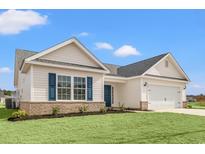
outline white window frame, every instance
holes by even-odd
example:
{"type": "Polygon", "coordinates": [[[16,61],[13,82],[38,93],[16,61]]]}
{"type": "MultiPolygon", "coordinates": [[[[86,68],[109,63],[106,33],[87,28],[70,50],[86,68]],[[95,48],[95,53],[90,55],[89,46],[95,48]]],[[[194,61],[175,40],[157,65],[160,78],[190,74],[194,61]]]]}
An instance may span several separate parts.
{"type": "Polygon", "coordinates": [[[56,101],[61,102],[87,102],[87,76],[81,75],[75,75],[63,74],[59,73],[58,75],[56,72],[56,101]],[[67,76],[71,77],[71,99],[69,100],[59,100],[58,97],[58,76],[67,76]],[[86,85],[85,92],[85,100],[74,100],[74,77],[80,77],[85,78],[85,87],[86,85]]]}
{"type": "Polygon", "coordinates": [[[70,101],[72,100],[72,76],[68,75],[56,74],[56,100],[59,101],[70,101]],[[67,100],[60,99],[60,100],[58,98],[58,78],[59,76],[63,76],[70,77],[71,79],[71,88],[70,86],[71,90],[71,96],[69,100],[65,99],[67,100]]]}
{"type": "Polygon", "coordinates": [[[87,77],[79,76],[73,76],[73,85],[72,83],[73,87],[73,100],[76,101],[87,101],[87,77]],[[81,78],[85,78],[85,99],[83,100],[75,100],[74,97],[74,78],[76,77],[79,78],[77,77],[81,78]]]}

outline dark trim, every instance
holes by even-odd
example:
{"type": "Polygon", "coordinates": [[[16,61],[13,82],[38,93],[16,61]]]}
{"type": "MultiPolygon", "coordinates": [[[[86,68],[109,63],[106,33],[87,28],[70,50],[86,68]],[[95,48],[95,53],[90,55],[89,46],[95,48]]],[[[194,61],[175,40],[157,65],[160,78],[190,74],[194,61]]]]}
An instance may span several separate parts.
{"type": "Polygon", "coordinates": [[[112,105],[112,86],[110,85],[104,85],[104,98],[105,106],[107,107],[111,107],[112,105]],[[109,101],[110,102],[106,102],[107,98],[109,101]]]}
{"type": "Polygon", "coordinates": [[[155,77],[167,79],[171,79],[185,81],[189,81],[187,79],[177,78],[171,77],[161,76],[148,74],[145,74],[145,76],[155,77]]]}
{"type": "Polygon", "coordinates": [[[56,99],[56,74],[54,73],[49,73],[48,76],[48,100],[51,101],[55,101],[56,99]]]}
{"type": "Polygon", "coordinates": [[[87,77],[87,99],[88,101],[92,101],[93,99],[93,77],[87,77]]]}

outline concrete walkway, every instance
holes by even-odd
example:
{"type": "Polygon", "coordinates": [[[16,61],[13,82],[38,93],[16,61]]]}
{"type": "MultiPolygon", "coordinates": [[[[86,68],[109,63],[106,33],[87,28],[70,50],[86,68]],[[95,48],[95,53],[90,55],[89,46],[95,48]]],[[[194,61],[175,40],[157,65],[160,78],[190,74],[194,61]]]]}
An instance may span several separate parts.
{"type": "Polygon", "coordinates": [[[166,112],[179,113],[192,115],[205,116],[205,109],[163,109],[159,110],[155,110],[154,112],[166,112]]]}

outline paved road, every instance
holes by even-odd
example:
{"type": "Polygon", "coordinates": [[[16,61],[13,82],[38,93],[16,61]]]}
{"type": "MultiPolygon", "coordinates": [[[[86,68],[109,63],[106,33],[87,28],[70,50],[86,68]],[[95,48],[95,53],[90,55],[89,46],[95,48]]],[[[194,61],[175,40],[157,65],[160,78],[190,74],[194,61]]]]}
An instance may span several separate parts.
{"type": "Polygon", "coordinates": [[[160,109],[162,110],[157,110],[153,112],[168,112],[177,113],[181,113],[185,114],[194,115],[205,116],[205,109],[160,109]]]}

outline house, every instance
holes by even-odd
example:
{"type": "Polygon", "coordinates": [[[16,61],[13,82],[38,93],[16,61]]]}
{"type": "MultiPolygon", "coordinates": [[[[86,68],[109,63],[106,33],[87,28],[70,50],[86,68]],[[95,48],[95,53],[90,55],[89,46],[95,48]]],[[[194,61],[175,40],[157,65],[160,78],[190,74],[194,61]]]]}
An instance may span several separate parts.
{"type": "Polygon", "coordinates": [[[71,39],[53,46],[41,52],[36,52],[16,49],[14,84],[16,88],[16,99],[20,104],[20,108],[24,110],[30,115],[36,115],[51,114],[54,107],[59,107],[61,113],[78,112],[79,108],[84,105],[88,106],[89,111],[97,111],[104,106],[109,107],[118,107],[123,105],[127,108],[130,108],[144,110],[151,110],[167,108],[180,108],[186,106],[186,85],[189,81],[188,77],[173,57],[171,53],[167,53],[128,65],[122,66],[103,63],[98,59],[83,45],[75,38],[71,38],[71,39]]]}
{"type": "Polygon", "coordinates": [[[6,95],[5,95],[3,91],[1,92],[0,93],[0,103],[6,104],[4,103],[6,103],[6,99],[10,99],[8,98],[12,99],[12,96],[6,95]]]}
{"type": "Polygon", "coordinates": [[[0,103],[4,103],[5,101],[5,96],[3,92],[4,91],[0,91],[0,103]]]}
{"type": "Polygon", "coordinates": [[[197,100],[195,97],[197,96],[191,95],[187,95],[187,102],[196,102],[197,100]]]}

